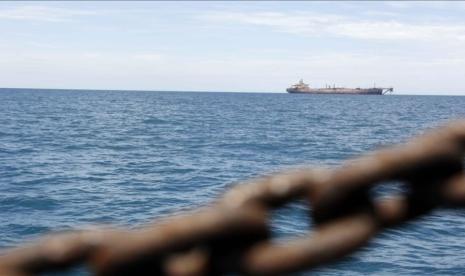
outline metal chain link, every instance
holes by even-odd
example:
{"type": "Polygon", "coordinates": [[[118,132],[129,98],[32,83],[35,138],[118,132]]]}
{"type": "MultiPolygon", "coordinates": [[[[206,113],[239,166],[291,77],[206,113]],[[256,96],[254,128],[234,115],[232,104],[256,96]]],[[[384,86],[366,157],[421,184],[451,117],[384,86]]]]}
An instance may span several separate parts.
{"type": "Polygon", "coordinates": [[[325,169],[301,169],[250,181],[236,186],[210,206],[191,213],[174,217],[152,225],[129,231],[106,229],[79,231],[50,236],[34,244],[6,251],[0,256],[0,275],[18,276],[33,275],[85,264],[97,275],[221,275],[235,273],[250,275],[279,275],[303,270],[334,261],[355,251],[364,245],[375,235],[387,227],[393,227],[427,213],[438,207],[456,208],[465,206],[465,176],[463,172],[463,162],[465,151],[465,121],[457,121],[435,131],[431,131],[405,144],[371,153],[361,158],[349,161],[342,166],[333,170],[325,169]],[[314,228],[308,235],[286,243],[275,243],[271,238],[269,223],[270,211],[298,199],[307,201],[311,211],[309,215],[314,221],[314,228]],[[378,185],[390,185],[394,180],[405,185],[405,194],[380,199],[372,196],[371,190],[378,185]]]}

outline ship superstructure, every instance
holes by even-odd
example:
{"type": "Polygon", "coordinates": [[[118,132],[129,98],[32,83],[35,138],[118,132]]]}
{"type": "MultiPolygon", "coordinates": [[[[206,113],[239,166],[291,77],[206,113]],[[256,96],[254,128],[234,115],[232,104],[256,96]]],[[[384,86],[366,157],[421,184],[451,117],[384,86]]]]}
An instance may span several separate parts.
{"type": "Polygon", "coordinates": [[[315,94],[342,94],[365,95],[383,95],[394,91],[392,87],[386,88],[377,87],[369,88],[354,88],[336,87],[335,85],[331,86],[327,86],[324,88],[312,88],[301,79],[297,84],[295,84],[285,90],[289,93],[315,94]]]}

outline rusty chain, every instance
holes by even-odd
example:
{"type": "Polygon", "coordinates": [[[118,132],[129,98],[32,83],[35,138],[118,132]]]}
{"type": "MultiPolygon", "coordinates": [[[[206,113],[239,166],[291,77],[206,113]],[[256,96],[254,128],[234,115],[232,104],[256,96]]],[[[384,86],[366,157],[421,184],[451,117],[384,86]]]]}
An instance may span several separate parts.
{"type": "Polygon", "coordinates": [[[0,275],[17,276],[33,275],[85,264],[97,275],[221,275],[230,273],[253,275],[280,275],[307,269],[336,260],[357,250],[383,229],[396,226],[429,212],[434,208],[441,207],[453,208],[465,206],[465,176],[463,172],[463,161],[465,153],[465,121],[457,121],[437,130],[429,132],[405,144],[378,151],[348,162],[336,169],[302,169],[265,177],[236,186],[221,198],[209,206],[189,214],[179,215],[155,224],[128,231],[109,229],[78,231],[51,236],[31,245],[16,249],[9,249],[0,256],[0,275]],[[315,226],[309,235],[284,243],[275,243],[271,238],[269,223],[270,211],[298,199],[308,201],[315,226]],[[385,198],[374,197],[371,192],[375,186],[388,185],[394,181],[402,183],[406,193],[385,198]]]}

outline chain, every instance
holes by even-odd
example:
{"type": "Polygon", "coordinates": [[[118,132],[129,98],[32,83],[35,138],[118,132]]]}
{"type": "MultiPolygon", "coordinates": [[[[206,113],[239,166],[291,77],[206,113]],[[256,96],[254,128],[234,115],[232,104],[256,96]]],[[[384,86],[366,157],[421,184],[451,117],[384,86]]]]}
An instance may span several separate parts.
{"type": "Polygon", "coordinates": [[[76,231],[48,236],[35,243],[20,248],[7,250],[0,255],[0,274],[11,276],[37,275],[41,273],[73,267],[85,264],[97,275],[220,275],[229,274],[264,275],[278,275],[300,271],[334,261],[351,253],[360,248],[383,229],[398,226],[438,207],[455,208],[465,206],[465,176],[463,172],[463,162],[465,151],[465,121],[457,121],[434,131],[429,132],[405,144],[377,151],[357,159],[349,161],[336,169],[300,169],[253,180],[235,187],[209,206],[188,214],[178,215],[157,223],[132,230],[100,229],[76,231]],[[269,219],[271,211],[296,200],[303,200],[309,204],[309,218],[313,219],[314,227],[308,235],[283,243],[276,243],[271,238],[269,219]],[[381,198],[373,196],[372,190],[378,185],[390,185],[394,182],[404,185],[403,194],[381,198]]]}

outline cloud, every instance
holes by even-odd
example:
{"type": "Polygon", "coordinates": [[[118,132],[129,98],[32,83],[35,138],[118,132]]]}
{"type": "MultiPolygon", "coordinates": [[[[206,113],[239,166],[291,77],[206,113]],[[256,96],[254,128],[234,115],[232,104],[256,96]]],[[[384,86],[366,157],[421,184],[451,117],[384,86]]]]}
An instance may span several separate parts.
{"type": "Polygon", "coordinates": [[[201,19],[218,22],[229,23],[234,23],[272,27],[279,31],[293,33],[312,34],[316,34],[321,31],[320,27],[336,22],[338,22],[344,18],[336,15],[307,15],[300,13],[290,14],[292,13],[268,12],[255,12],[251,13],[241,12],[211,12],[200,16],[201,19]]]}
{"type": "Polygon", "coordinates": [[[137,54],[133,55],[133,58],[137,60],[148,61],[159,61],[162,57],[162,55],[154,53],[148,53],[144,54],[137,54]]]}
{"type": "Polygon", "coordinates": [[[398,20],[370,20],[344,16],[328,14],[320,14],[296,12],[282,13],[284,12],[212,12],[200,16],[201,19],[210,21],[237,24],[242,24],[266,27],[270,28],[275,31],[310,36],[332,36],[359,39],[382,40],[407,40],[465,42],[465,24],[462,22],[435,23],[405,22],[398,20]]]}
{"type": "Polygon", "coordinates": [[[383,4],[389,8],[400,10],[415,9],[423,8],[428,9],[446,9],[465,8],[465,4],[461,1],[384,1],[383,4]]]}
{"type": "Polygon", "coordinates": [[[15,20],[39,21],[48,22],[60,22],[71,21],[75,17],[79,16],[94,15],[97,13],[96,12],[88,10],[68,9],[55,7],[37,6],[17,6],[19,7],[6,8],[0,9],[0,19],[15,20]]]}
{"type": "Polygon", "coordinates": [[[348,22],[330,27],[330,31],[341,36],[346,36],[354,38],[365,39],[394,40],[414,40],[433,41],[444,40],[460,42],[465,41],[465,26],[463,25],[429,24],[411,24],[394,21],[363,21],[361,22],[348,22]]]}
{"type": "Polygon", "coordinates": [[[411,3],[404,1],[387,1],[383,3],[385,4],[385,5],[392,8],[401,9],[411,8],[413,3],[411,3]]]}

